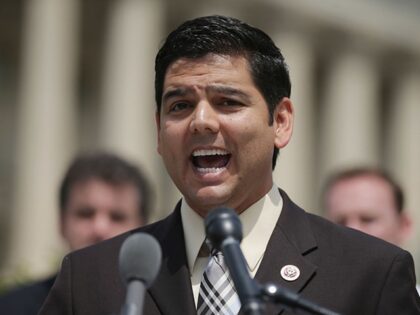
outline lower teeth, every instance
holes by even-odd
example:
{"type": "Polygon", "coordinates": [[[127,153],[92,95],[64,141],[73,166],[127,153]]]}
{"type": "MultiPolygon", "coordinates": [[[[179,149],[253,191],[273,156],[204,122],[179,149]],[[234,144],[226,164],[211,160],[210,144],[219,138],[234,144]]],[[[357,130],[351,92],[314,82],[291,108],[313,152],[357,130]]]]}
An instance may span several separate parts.
{"type": "Polygon", "coordinates": [[[219,172],[224,168],[219,168],[215,167],[211,168],[199,168],[201,167],[197,168],[199,172],[206,173],[215,173],[219,172]]]}

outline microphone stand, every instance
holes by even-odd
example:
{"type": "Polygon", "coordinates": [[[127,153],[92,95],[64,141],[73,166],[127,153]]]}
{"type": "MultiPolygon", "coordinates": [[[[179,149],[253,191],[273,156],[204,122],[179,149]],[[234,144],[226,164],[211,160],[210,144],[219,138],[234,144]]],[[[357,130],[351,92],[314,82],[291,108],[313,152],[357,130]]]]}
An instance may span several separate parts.
{"type": "Polygon", "coordinates": [[[260,297],[261,291],[256,281],[251,278],[247,269],[245,259],[239,247],[234,245],[233,242],[227,242],[222,246],[222,250],[227,266],[237,266],[235,272],[230,272],[230,275],[240,298],[242,306],[241,310],[244,315],[264,315],[264,305],[262,300],[260,297]]]}
{"type": "Polygon", "coordinates": [[[220,247],[224,255],[227,266],[235,266],[235,272],[231,272],[230,274],[240,297],[242,306],[241,312],[246,315],[263,315],[265,312],[265,302],[284,305],[293,309],[301,309],[315,315],[341,315],[300,297],[300,295],[273,283],[269,283],[261,285],[254,279],[250,277],[246,265],[245,259],[239,247],[235,246],[235,242],[232,238],[223,243],[220,247]]]}
{"type": "Polygon", "coordinates": [[[334,312],[302,298],[297,294],[273,283],[268,283],[260,287],[260,293],[262,298],[269,302],[276,304],[281,304],[292,308],[296,308],[304,310],[312,314],[321,315],[341,315],[338,313],[334,312]]]}

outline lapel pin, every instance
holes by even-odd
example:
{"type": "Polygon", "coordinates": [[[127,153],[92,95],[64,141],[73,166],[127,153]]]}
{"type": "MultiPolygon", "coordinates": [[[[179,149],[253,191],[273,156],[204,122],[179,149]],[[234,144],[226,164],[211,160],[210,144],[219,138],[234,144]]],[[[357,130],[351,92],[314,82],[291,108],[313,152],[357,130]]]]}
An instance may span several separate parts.
{"type": "Polygon", "coordinates": [[[280,273],[282,278],[287,281],[294,281],[299,278],[300,274],[300,272],[299,268],[293,265],[286,265],[282,267],[280,273]]]}

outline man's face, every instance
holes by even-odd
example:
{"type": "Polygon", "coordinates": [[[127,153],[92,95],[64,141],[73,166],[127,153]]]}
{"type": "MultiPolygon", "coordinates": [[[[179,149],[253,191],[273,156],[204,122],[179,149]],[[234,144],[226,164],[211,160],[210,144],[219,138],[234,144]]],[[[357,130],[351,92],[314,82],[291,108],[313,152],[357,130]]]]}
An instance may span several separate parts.
{"type": "Polygon", "coordinates": [[[61,221],[61,231],[64,238],[68,243],[71,250],[76,250],[112,237],[139,226],[143,224],[138,211],[139,200],[138,194],[135,188],[129,184],[115,186],[98,179],[89,179],[89,180],[77,183],[72,187],[69,195],[67,207],[64,211],[61,221]]]}
{"type": "Polygon", "coordinates": [[[198,59],[189,59],[181,58],[170,65],[167,70],[164,82],[161,112],[157,114],[158,142],[158,150],[171,177],[191,207],[203,217],[216,206],[225,205],[241,212],[263,196],[272,187],[272,174],[271,165],[274,146],[281,147],[286,145],[291,135],[293,110],[290,101],[285,98],[277,107],[273,125],[269,126],[269,114],[267,105],[262,95],[252,81],[247,61],[242,57],[223,56],[210,54],[198,59]]]}
{"type": "Polygon", "coordinates": [[[361,176],[342,180],[336,183],[326,195],[326,205],[327,215],[333,222],[353,228],[400,246],[402,244],[405,237],[407,226],[406,218],[397,213],[396,205],[390,185],[380,178],[369,175],[361,176]]]}

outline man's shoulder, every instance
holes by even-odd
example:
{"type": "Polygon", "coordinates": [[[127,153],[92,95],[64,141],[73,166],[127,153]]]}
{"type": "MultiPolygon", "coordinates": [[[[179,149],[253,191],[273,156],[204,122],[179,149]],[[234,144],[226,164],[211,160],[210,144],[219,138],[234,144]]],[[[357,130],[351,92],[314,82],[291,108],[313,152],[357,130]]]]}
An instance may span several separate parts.
{"type": "Polygon", "coordinates": [[[318,247],[321,251],[328,251],[329,256],[338,260],[343,260],[357,264],[362,262],[366,267],[370,264],[373,266],[377,264],[386,265],[387,263],[392,264],[394,260],[404,256],[412,256],[409,252],[395,245],[357,230],[343,226],[335,224],[320,216],[310,213],[306,213],[309,222],[313,233],[317,241],[318,247]]]}
{"type": "MultiPolygon", "coordinates": [[[[367,260],[371,259],[374,260],[388,258],[392,260],[397,256],[402,255],[409,255],[409,253],[401,248],[382,240],[354,229],[339,225],[311,212],[306,211],[298,206],[283,192],[281,192],[286,203],[287,209],[287,225],[291,224],[294,228],[297,226],[301,227],[300,231],[313,236],[319,250],[333,256],[354,260],[362,259],[367,260]]],[[[294,233],[293,229],[287,226],[288,233],[294,233]]],[[[282,222],[286,223],[286,219],[282,222]]]]}
{"type": "Polygon", "coordinates": [[[48,292],[51,288],[54,282],[56,276],[54,274],[54,276],[41,280],[22,285],[14,288],[9,291],[0,297],[1,300],[3,297],[18,298],[23,298],[26,296],[33,296],[39,294],[37,293],[44,294],[45,292],[49,293],[48,292]]]}
{"type": "MultiPolygon", "coordinates": [[[[315,271],[313,277],[302,292],[320,304],[341,312],[347,314],[418,314],[420,302],[415,287],[414,263],[411,254],[396,246],[356,230],[335,224],[317,215],[307,212],[296,205],[283,193],[284,207],[279,222],[280,236],[277,241],[283,236],[299,250],[303,259],[300,266],[307,264],[313,267],[315,271]]],[[[280,247],[273,246],[274,251],[280,247]]]]}
{"type": "Polygon", "coordinates": [[[306,213],[309,220],[314,231],[319,238],[324,239],[328,239],[332,241],[339,242],[343,242],[349,245],[353,245],[358,247],[363,246],[373,246],[385,249],[388,251],[390,250],[393,252],[399,252],[403,250],[399,247],[394,245],[383,240],[354,229],[344,226],[336,224],[318,215],[311,213],[306,213]]]}
{"type": "Polygon", "coordinates": [[[55,280],[55,276],[39,281],[17,287],[11,290],[0,297],[0,309],[6,313],[13,314],[36,314],[47,296],[55,280]]]}

